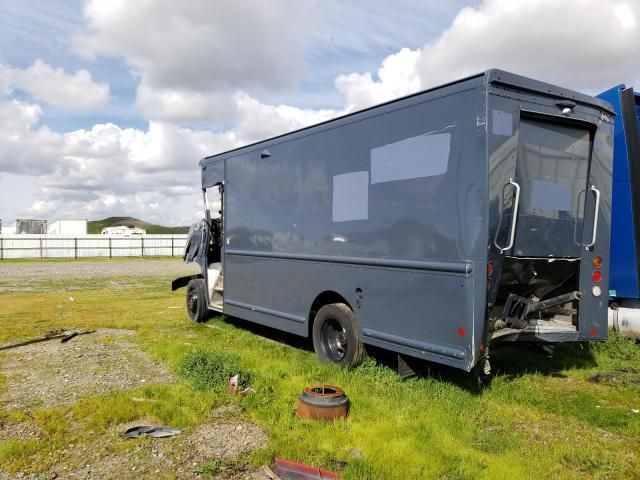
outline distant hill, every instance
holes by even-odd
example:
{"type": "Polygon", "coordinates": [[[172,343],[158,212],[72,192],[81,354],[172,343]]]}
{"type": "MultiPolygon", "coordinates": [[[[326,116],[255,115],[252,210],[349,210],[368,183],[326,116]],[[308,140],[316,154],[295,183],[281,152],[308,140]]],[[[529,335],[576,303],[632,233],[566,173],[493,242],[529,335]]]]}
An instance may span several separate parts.
{"type": "Polygon", "coordinates": [[[147,234],[181,234],[188,233],[189,229],[189,226],[167,227],[153,224],[131,217],[109,217],[102,220],[88,221],[87,229],[89,234],[100,234],[103,228],[114,226],[126,226],[142,228],[146,230],[147,234]]]}

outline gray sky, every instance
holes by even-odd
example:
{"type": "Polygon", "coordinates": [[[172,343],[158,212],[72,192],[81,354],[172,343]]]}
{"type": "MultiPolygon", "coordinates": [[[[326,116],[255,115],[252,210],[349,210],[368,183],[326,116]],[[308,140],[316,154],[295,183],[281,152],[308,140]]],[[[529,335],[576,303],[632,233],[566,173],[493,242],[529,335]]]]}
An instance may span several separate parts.
{"type": "Polygon", "coordinates": [[[19,217],[96,219],[111,215],[130,215],[161,224],[186,224],[198,218],[200,208],[198,158],[313,123],[493,67],[502,68],[589,93],[597,93],[619,83],[640,85],[640,69],[636,66],[640,35],[640,3],[636,0],[486,0],[482,2],[291,0],[252,1],[160,0],[146,2],[81,0],[3,1],[0,5],[0,154],[0,216],[6,226],[19,217]]]}

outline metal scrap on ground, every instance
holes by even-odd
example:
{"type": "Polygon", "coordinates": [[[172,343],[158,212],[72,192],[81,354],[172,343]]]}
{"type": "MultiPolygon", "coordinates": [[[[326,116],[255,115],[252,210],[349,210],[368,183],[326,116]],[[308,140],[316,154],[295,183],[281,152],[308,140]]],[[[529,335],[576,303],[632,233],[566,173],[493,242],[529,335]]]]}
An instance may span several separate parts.
{"type": "Polygon", "coordinates": [[[61,343],[65,343],[77,336],[95,333],[95,330],[75,331],[58,330],[58,331],[49,332],[41,337],[36,338],[16,343],[0,346],[0,351],[7,350],[42,342],[58,339],[60,339],[61,343]]]}
{"type": "Polygon", "coordinates": [[[161,426],[150,426],[142,425],[138,426],[132,427],[126,430],[122,435],[125,438],[136,438],[146,436],[157,438],[161,438],[170,437],[180,434],[181,430],[176,428],[161,426]]]}
{"type": "Polygon", "coordinates": [[[276,458],[276,474],[283,480],[338,480],[341,476],[339,473],[304,464],[281,458],[276,458]]]}

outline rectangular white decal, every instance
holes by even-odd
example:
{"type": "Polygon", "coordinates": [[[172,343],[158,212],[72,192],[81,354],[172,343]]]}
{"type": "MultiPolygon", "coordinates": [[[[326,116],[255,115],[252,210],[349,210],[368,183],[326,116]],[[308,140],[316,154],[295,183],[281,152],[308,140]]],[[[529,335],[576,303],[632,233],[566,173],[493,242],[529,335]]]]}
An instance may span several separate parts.
{"type": "Polygon", "coordinates": [[[451,133],[441,133],[439,134],[426,134],[401,140],[371,150],[371,184],[441,175],[447,172],[450,149],[451,133]]]}
{"type": "Polygon", "coordinates": [[[337,175],[333,177],[333,195],[332,218],[333,222],[339,222],[355,220],[364,220],[368,219],[368,201],[369,173],[366,171],[358,171],[337,175]]]}
{"type": "Polygon", "coordinates": [[[492,110],[492,133],[495,135],[507,136],[511,136],[513,132],[513,115],[510,113],[497,110],[492,110]]]}

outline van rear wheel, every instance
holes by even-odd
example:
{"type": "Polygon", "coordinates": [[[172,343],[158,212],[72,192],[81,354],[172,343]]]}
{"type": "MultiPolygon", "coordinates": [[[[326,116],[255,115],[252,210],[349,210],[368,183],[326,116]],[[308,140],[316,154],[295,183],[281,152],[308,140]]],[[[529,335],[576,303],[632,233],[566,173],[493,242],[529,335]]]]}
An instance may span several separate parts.
{"type": "Polygon", "coordinates": [[[364,346],[360,338],[360,333],[355,315],[351,309],[344,303],[334,303],[322,307],[316,314],[314,321],[312,334],[313,338],[314,349],[318,358],[322,362],[331,362],[340,364],[348,368],[353,368],[362,362],[366,354],[364,346]]]}
{"type": "Polygon", "coordinates": [[[190,280],[187,286],[186,301],[187,312],[191,320],[195,322],[203,322],[207,320],[209,311],[208,309],[206,297],[206,288],[204,279],[200,278],[195,278],[190,280]]]}

